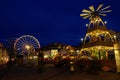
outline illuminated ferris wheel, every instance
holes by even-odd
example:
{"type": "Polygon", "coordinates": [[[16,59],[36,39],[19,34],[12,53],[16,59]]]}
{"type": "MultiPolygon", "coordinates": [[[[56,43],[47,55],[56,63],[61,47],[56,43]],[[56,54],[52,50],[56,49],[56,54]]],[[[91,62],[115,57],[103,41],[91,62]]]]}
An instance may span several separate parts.
{"type": "Polygon", "coordinates": [[[18,54],[23,53],[28,53],[28,51],[33,51],[31,50],[39,49],[40,48],[40,44],[38,40],[34,37],[30,35],[24,35],[18,38],[17,39],[15,43],[14,44],[14,48],[15,50],[18,54]]]}

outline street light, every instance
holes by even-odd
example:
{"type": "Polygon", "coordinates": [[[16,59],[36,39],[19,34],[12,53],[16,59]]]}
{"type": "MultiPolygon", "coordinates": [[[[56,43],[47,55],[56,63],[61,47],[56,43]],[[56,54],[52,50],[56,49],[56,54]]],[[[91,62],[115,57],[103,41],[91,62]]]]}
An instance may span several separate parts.
{"type": "Polygon", "coordinates": [[[117,40],[116,38],[118,37],[116,35],[113,36],[116,44],[117,40]]]}
{"type": "Polygon", "coordinates": [[[28,50],[30,50],[31,46],[30,48],[30,45],[26,45],[25,48],[28,50]]]}
{"type": "Polygon", "coordinates": [[[107,24],[107,21],[103,22],[106,24],[107,24]]]}
{"type": "Polygon", "coordinates": [[[28,55],[30,54],[30,50],[31,46],[29,45],[25,45],[25,49],[26,49],[28,53],[25,55],[24,56],[25,62],[24,60],[25,64],[28,62],[28,55]]]}
{"type": "Polygon", "coordinates": [[[83,42],[83,40],[85,39],[81,38],[81,42],[83,42]]]}

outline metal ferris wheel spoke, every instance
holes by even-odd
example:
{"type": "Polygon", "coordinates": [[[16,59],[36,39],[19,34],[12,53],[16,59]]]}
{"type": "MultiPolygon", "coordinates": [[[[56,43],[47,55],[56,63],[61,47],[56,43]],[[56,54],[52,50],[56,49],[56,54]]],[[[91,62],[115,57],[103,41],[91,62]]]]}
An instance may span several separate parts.
{"type": "Polygon", "coordinates": [[[31,37],[26,38],[30,41],[31,41],[31,37]]]}
{"type": "Polygon", "coordinates": [[[31,41],[30,42],[32,41],[32,37],[30,35],[27,39],[27,41],[31,41]]]}
{"type": "Polygon", "coordinates": [[[36,40],[32,38],[29,40],[34,41],[36,40]]]}
{"type": "Polygon", "coordinates": [[[25,37],[23,37],[23,42],[25,42],[25,37]]]}
{"type": "Polygon", "coordinates": [[[20,39],[23,44],[25,40],[24,41],[24,37],[20,39]]]}
{"type": "Polygon", "coordinates": [[[20,40],[17,42],[21,44],[22,42],[22,40],[20,40]]]}

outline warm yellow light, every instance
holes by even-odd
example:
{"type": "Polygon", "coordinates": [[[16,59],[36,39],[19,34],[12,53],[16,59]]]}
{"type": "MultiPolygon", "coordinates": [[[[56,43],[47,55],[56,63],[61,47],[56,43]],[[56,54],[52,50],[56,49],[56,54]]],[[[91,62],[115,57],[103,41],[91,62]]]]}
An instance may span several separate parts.
{"type": "Polygon", "coordinates": [[[116,38],[116,35],[114,35],[114,38],[116,38]]]}
{"type": "Polygon", "coordinates": [[[70,50],[70,52],[75,52],[72,50],[70,50]]]}
{"type": "Polygon", "coordinates": [[[29,59],[33,59],[34,58],[30,56],[29,59]]]}
{"type": "Polygon", "coordinates": [[[98,47],[98,49],[101,49],[101,47],[98,47]]]}
{"type": "Polygon", "coordinates": [[[71,64],[75,63],[71,61],[70,64],[71,64]]]}
{"type": "Polygon", "coordinates": [[[3,60],[3,57],[0,59],[3,60]]]}
{"type": "Polygon", "coordinates": [[[37,59],[39,57],[37,56],[33,56],[34,59],[37,59]]]}
{"type": "Polygon", "coordinates": [[[31,46],[27,45],[24,47],[28,50],[31,48],[29,47],[31,46]]]}
{"type": "Polygon", "coordinates": [[[48,55],[44,55],[44,58],[48,58],[48,55]]]}

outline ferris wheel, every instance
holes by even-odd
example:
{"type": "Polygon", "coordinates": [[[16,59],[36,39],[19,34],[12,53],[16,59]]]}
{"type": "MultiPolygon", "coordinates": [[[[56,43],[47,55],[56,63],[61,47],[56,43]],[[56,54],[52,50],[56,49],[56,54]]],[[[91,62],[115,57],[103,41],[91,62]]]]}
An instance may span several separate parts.
{"type": "Polygon", "coordinates": [[[18,38],[17,39],[15,43],[14,42],[14,47],[15,51],[19,54],[22,53],[28,53],[28,51],[35,50],[35,49],[39,49],[40,48],[40,44],[38,40],[34,37],[30,35],[24,35],[18,38]]]}

